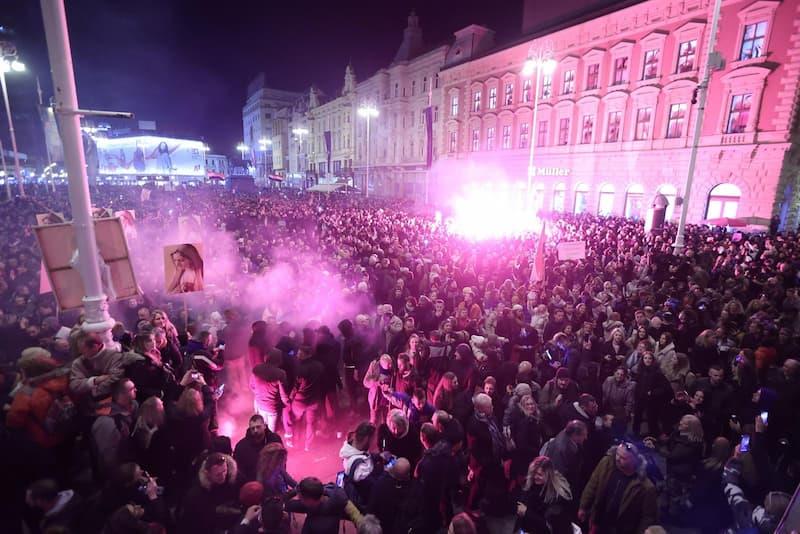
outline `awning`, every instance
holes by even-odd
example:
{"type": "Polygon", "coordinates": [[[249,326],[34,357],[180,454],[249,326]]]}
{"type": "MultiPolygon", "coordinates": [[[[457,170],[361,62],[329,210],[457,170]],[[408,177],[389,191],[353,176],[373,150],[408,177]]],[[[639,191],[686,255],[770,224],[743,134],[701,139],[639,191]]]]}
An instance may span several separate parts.
{"type": "Polygon", "coordinates": [[[270,174],[268,177],[271,180],[279,182],[283,181],[283,177],[282,176],[270,174]]]}
{"type": "Polygon", "coordinates": [[[318,184],[311,187],[306,190],[309,192],[313,192],[328,193],[340,191],[345,192],[343,191],[351,192],[358,191],[358,189],[349,185],[341,183],[335,183],[333,184],[318,184]]]}

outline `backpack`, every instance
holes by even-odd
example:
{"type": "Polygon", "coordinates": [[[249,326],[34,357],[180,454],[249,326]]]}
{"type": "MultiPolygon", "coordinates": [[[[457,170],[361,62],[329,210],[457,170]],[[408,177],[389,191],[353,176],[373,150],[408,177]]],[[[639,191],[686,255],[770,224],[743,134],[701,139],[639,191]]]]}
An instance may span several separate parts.
{"type": "Polygon", "coordinates": [[[362,513],[366,509],[368,496],[368,489],[371,485],[374,478],[374,470],[368,477],[361,481],[355,481],[354,476],[356,471],[359,466],[367,461],[367,457],[361,457],[355,459],[347,472],[341,470],[337,475],[337,486],[343,488],[349,499],[362,513]]]}
{"type": "Polygon", "coordinates": [[[76,426],[77,409],[71,398],[65,394],[54,395],[53,400],[42,422],[42,425],[46,432],[54,434],[70,434],[75,430],[76,426]]]}

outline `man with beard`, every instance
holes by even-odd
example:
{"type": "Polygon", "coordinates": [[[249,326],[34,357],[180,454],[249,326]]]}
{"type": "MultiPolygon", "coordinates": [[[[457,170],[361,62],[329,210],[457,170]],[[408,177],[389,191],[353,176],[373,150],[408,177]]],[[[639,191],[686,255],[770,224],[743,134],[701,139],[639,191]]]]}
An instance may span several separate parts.
{"type": "Polygon", "coordinates": [[[245,436],[236,444],[233,455],[238,467],[240,483],[255,481],[257,476],[257,470],[259,454],[264,447],[270,443],[282,443],[280,436],[269,429],[261,415],[256,414],[250,418],[248,429],[245,436]]]}

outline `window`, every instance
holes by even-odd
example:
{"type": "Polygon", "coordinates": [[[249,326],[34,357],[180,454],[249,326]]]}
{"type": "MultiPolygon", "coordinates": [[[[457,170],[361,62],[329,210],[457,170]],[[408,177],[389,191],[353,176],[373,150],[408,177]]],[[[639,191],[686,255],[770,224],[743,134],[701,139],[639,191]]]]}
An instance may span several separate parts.
{"type": "Polygon", "coordinates": [[[487,128],[487,150],[494,150],[495,134],[495,127],[491,127],[487,128]]]}
{"type": "Polygon", "coordinates": [[[695,67],[696,50],[697,40],[691,40],[681,43],[679,46],[677,68],[677,73],[683,73],[693,71],[695,67]]]}
{"type": "Polygon", "coordinates": [[[411,84],[411,96],[415,96],[416,92],[416,81],[412,81],[411,84]]]}
{"type": "Polygon", "coordinates": [[[562,118],[559,123],[558,144],[561,145],[567,145],[569,140],[569,128],[570,118],[562,118]]]}
{"type": "Polygon", "coordinates": [[[592,115],[584,115],[582,121],[581,144],[590,144],[592,140],[593,124],[594,120],[592,115]]]}
{"type": "Polygon", "coordinates": [[[618,142],[620,137],[621,111],[614,111],[608,113],[608,121],[606,141],[609,142],[618,142]]]}
{"type": "Polygon", "coordinates": [[[731,218],[736,217],[738,210],[738,206],[741,196],[741,191],[739,187],[733,184],[727,183],[716,185],[710,192],[706,214],[706,219],[712,219],[722,217],[727,217],[731,218]]]}
{"type": "Polygon", "coordinates": [[[586,90],[593,90],[598,88],[599,80],[599,64],[590,64],[587,69],[587,73],[586,90]]]}
{"type": "Polygon", "coordinates": [[[434,106],[433,111],[433,123],[438,122],[438,115],[439,117],[438,110],[438,106],[434,106]]]}
{"type": "Polygon", "coordinates": [[[637,109],[635,135],[635,140],[645,140],[650,138],[652,108],[647,107],[637,109]]]}
{"type": "Polygon", "coordinates": [[[504,125],[502,132],[502,149],[511,149],[511,125],[504,125]]]}
{"type": "Polygon", "coordinates": [[[653,49],[645,52],[642,79],[647,80],[655,78],[658,76],[659,57],[659,49],[653,49]]]}
{"type": "Polygon", "coordinates": [[[552,203],[553,211],[559,212],[563,212],[564,210],[566,191],[565,185],[563,183],[559,183],[554,186],[553,197],[552,203]]]}
{"type": "Polygon", "coordinates": [[[423,93],[428,91],[428,82],[427,77],[423,77],[422,86],[422,91],[423,93]]]}
{"type": "Polygon", "coordinates": [[[523,81],[522,102],[525,103],[530,102],[531,98],[531,79],[527,79],[523,81]]]}
{"type": "Polygon", "coordinates": [[[495,109],[497,106],[497,87],[493,87],[489,89],[489,109],[495,109]]]}
{"type": "Polygon", "coordinates": [[[506,83],[504,93],[504,105],[509,106],[513,104],[513,83],[506,83]]]}
{"type": "Polygon", "coordinates": [[[472,112],[479,112],[481,107],[481,91],[476,91],[473,93],[472,106],[472,112]]]}
{"type": "Polygon", "coordinates": [[[612,85],[616,85],[626,83],[627,81],[628,61],[628,57],[620,57],[615,60],[614,64],[614,68],[613,79],[612,85]]]}
{"type": "Polygon", "coordinates": [[[529,130],[529,123],[520,123],[519,142],[519,149],[523,149],[527,148],[528,144],[529,130]]]}
{"type": "Polygon", "coordinates": [[[763,21],[745,25],[740,49],[739,60],[746,60],[760,57],[763,55],[763,51],[767,25],[767,21],[763,21]]]}
{"type": "Polygon", "coordinates": [[[455,131],[451,131],[449,135],[449,152],[453,154],[456,150],[457,140],[457,135],[455,131]]]}
{"type": "Polygon", "coordinates": [[[603,216],[610,216],[613,212],[615,191],[614,186],[610,184],[606,184],[601,187],[599,195],[598,211],[598,215],[603,216]]]}
{"type": "Polygon", "coordinates": [[[587,210],[588,204],[589,187],[585,184],[580,183],[576,185],[575,192],[573,210],[575,214],[579,214],[583,213],[587,210]]]}
{"type": "Polygon", "coordinates": [[[541,98],[550,98],[552,94],[552,74],[542,74],[541,89],[541,98]]]}
{"type": "Polygon", "coordinates": [[[457,116],[458,114],[458,108],[459,104],[457,95],[453,95],[452,97],[451,95],[451,116],[457,116]]]}
{"type": "Polygon", "coordinates": [[[752,94],[748,93],[746,94],[734,95],[731,100],[726,130],[726,133],[743,133],[747,127],[752,98],[752,94]]]}
{"type": "Polygon", "coordinates": [[[687,104],[683,103],[673,104],[670,106],[669,113],[666,136],[668,138],[678,138],[682,136],[683,132],[683,126],[687,108],[687,104]]]}
{"type": "Polygon", "coordinates": [[[677,189],[673,185],[669,184],[664,184],[658,189],[658,193],[664,196],[668,203],[666,210],[665,217],[667,221],[673,220],[672,219],[674,212],[677,195],[677,189]]]}
{"type": "Polygon", "coordinates": [[[644,191],[643,187],[637,184],[633,184],[626,192],[624,216],[631,219],[637,220],[641,219],[644,211],[644,191]]]}
{"type": "Polygon", "coordinates": [[[471,147],[472,151],[478,151],[480,147],[480,139],[479,130],[477,129],[473,129],[472,132],[471,143],[471,147]]]}
{"type": "Polygon", "coordinates": [[[575,70],[568,70],[564,72],[562,88],[562,93],[564,95],[573,93],[575,89],[575,70]]]}
{"type": "Polygon", "coordinates": [[[545,146],[547,137],[548,122],[547,120],[543,120],[538,122],[537,139],[537,146],[545,146]]]}
{"type": "Polygon", "coordinates": [[[394,96],[397,97],[399,96],[399,85],[400,84],[396,83],[394,89],[394,96]]]}
{"type": "Polygon", "coordinates": [[[439,84],[440,80],[438,73],[435,75],[434,82],[434,88],[437,89],[439,88],[439,84]]]}

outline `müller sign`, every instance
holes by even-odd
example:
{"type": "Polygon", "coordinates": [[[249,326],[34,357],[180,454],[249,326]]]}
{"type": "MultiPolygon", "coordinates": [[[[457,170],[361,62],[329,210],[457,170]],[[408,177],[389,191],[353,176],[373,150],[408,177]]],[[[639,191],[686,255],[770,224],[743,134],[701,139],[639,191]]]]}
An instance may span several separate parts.
{"type": "Polygon", "coordinates": [[[535,167],[535,175],[540,176],[566,176],[570,175],[571,169],[567,168],[553,167],[535,167]]]}

